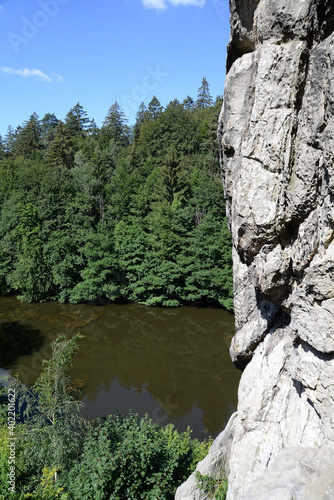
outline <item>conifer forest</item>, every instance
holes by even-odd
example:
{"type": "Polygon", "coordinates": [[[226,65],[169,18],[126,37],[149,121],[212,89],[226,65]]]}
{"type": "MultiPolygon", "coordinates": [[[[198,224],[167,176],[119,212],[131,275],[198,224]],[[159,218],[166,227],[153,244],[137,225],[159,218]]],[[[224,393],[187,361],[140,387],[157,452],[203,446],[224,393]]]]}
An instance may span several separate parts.
{"type": "Polygon", "coordinates": [[[181,102],[175,98],[164,109],[157,97],[153,97],[147,107],[143,102],[139,108],[134,126],[129,126],[123,110],[116,102],[110,107],[100,129],[78,102],[61,121],[51,112],[41,118],[35,113],[15,130],[9,125],[6,135],[0,138],[0,295],[16,293],[22,301],[48,301],[105,303],[109,301],[141,303],[152,306],[177,306],[185,304],[202,304],[219,305],[231,311],[233,307],[231,242],[225,215],[223,188],[218,163],[217,122],[223,98],[212,99],[207,81],[204,77],[195,100],[189,96],[181,102]]]}

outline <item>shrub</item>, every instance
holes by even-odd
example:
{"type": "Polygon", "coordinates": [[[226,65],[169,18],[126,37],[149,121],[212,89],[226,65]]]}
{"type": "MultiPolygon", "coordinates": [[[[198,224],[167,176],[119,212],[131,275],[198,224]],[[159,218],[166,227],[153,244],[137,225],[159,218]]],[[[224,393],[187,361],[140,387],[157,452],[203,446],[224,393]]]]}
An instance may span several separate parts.
{"type": "Polygon", "coordinates": [[[191,433],[189,429],[183,433],[178,433],[172,425],[162,428],[147,417],[139,419],[136,414],[131,413],[127,416],[121,415],[110,416],[104,421],[100,421],[87,436],[80,462],[75,465],[69,476],[69,491],[72,499],[78,499],[83,498],[101,500],[110,499],[114,500],[128,498],[155,500],[172,499],[178,486],[194,469],[198,460],[202,459],[207,452],[208,444],[199,442],[191,438],[191,433]]]}

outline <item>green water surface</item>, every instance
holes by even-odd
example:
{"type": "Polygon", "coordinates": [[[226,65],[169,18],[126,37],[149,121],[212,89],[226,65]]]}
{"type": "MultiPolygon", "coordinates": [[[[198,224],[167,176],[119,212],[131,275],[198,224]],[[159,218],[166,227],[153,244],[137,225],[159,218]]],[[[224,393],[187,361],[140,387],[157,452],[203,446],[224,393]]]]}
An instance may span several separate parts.
{"type": "Polygon", "coordinates": [[[49,359],[51,351],[50,344],[61,332],[70,337],[79,332],[86,337],[80,341],[80,350],[74,360],[72,375],[83,382],[85,388],[84,415],[90,418],[107,415],[118,409],[122,413],[132,409],[141,416],[147,413],[153,419],[162,424],[172,423],[181,431],[186,429],[189,424],[193,431],[193,436],[201,439],[210,436],[215,437],[223,428],[229,417],[236,410],[238,384],[240,375],[231,362],[228,351],[230,342],[234,332],[234,316],[221,309],[188,307],[176,308],[151,308],[135,304],[98,306],[52,303],[21,303],[14,297],[0,297],[0,366],[2,373],[18,373],[24,383],[33,384],[41,371],[43,359],[49,359]]]}

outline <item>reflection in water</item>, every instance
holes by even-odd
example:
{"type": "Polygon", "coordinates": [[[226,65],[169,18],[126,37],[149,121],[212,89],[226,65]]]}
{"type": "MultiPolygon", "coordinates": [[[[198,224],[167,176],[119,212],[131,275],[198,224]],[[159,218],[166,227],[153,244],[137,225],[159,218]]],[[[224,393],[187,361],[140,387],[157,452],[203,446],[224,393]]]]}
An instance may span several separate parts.
{"type": "Polygon", "coordinates": [[[27,327],[42,330],[45,344],[36,352],[29,356],[21,356],[11,367],[12,371],[18,371],[21,379],[28,384],[33,384],[40,372],[43,359],[48,359],[51,353],[50,342],[61,333],[71,336],[80,331],[85,337],[80,343],[80,351],[75,357],[72,375],[76,378],[86,380],[85,415],[91,417],[106,415],[116,411],[127,412],[131,408],[142,416],[146,411],[150,417],[163,424],[173,422],[178,429],[183,430],[189,425],[194,429],[194,436],[203,437],[208,434],[215,436],[223,427],[236,406],[239,375],[229,359],[228,349],[234,330],[234,317],[220,309],[184,307],[177,309],[155,309],[135,304],[98,306],[51,303],[43,304],[21,304],[13,297],[0,299],[0,322],[21,320],[27,327]]]}
{"type": "Polygon", "coordinates": [[[43,343],[43,339],[40,331],[18,321],[0,321],[0,368],[10,368],[15,362],[19,356],[30,355],[41,347],[43,343]]]}

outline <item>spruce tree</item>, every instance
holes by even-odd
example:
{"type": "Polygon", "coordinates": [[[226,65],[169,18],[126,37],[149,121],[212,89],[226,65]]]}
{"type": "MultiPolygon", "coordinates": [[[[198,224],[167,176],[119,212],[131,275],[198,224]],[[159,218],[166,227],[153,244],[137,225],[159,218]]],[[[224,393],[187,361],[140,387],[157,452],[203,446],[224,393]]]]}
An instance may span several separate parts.
{"type": "Polygon", "coordinates": [[[149,118],[154,120],[155,119],[162,113],[163,109],[160,102],[155,95],[153,97],[148,106],[148,116],[151,117],[149,118]]]}
{"type": "Polygon", "coordinates": [[[41,121],[41,141],[43,145],[45,148],[51,143],[55,136],[57,127],[59,121],[54,114],[49,113],[45,114],[45,115],[41,121]]]}
{"type": "Polygon", "coordinates": [[[147,120],[148,116],[148,111],[146,105],[142,102],[139,107],[139,109],[136,115],[136,124],[138,123],[139,125],[143,123],[147,120]]]}
{"type": "Polygon", "coordinates": [[[84,136],[87,129],[89,127],[90,121],[87,116],[87,112],[83,108],[78,102],[73,108],[72,107],[66,116],[65,122],[68,132],[71,137],[80,136],[84,136]]]}
{"type": "Polygon", "coordinates": [[[27,157],[32,158],[36,156],[37,151],[41,149],[41,123],[37,114],[34,112],[30,117],[30,119],[24,123],[22,128],[17,136],[16,145],[16,153],[23,156],[27,157]]]}
{"type": "Polygon", "coordinates": [[[4,145],[5,151],[8,155],[9,154],[13,153],[16,136],[15,132],[12,126],[10,124],[7,129],[7,132],[4,138],[4,145]]]}
{"type": "Polygon", "coordinates": [[[109,109],[105,119],[103,123],[102,130],[102,134],[109,142],[112,138],[117,143],[124,145],[128,144],[128,132],[129,130],[126,124],[127,120],[125,114],[123,110],[120,106],[116,100],[113,105],[109,109]]]}
{"type": "Polygon", "coordinates": [[[180,108],[181,105],[178,99],[173,99],[175,100],[170,101],[167,106],[166,108],[166,112],[168,110],[174,109],[176,109],[180,108]]]}
{"type": "Polygon", "coordinates": [[[171,147],[164,162],[159,169],[159,173],[156,186],[156,199],[160,202],[167,202],[168,205],[172,206],[176,202],[180,202],[184,201],[186,192],[188,188],[186,180],[185,173],[182,169],[180,159],[177,155],[176,148],[171,147]]]}
{"type": "Polygon", "coordinates": [[[1,134],[0,135],[0,160],[3,159],[5,152],[5,146],[4,141],[1,134]]]}
{"type": "Polygon", "coordinates": [[[68,130],[64,123],[60,121],[57,126],[55,137],[48,149],[46,155],[46,160],[48,165],[54,167],[61,167],[69,169],[74,166],[74,156],[69,135],[68,130]]]}
{"type": "Polygon", "coordinates": [[[99,131],[99,129],[94,119],[93,118],[90,122],[89,126],[87,130],[87,134],[90,136],[92,136],[96,137],[98,135],[99,131]]]}
{"type": "Polygon", "coordinates": [[[182,104],[183,104],[183,106],[186,110],[193,111],[195,108],[195,103],[193,99],[193,98],[188,95],[184,100],[182,104]]]}
{"type": "Polygon", "coordinates": [[[210,94],[209,89],[209,85],[207,81],[206,77],[203,77],[201,86],[198,90],[198,95],[197,99],[196,104],[197,109],[203,109],[212,106],[213,102],[212,96],[210,94]]]}

